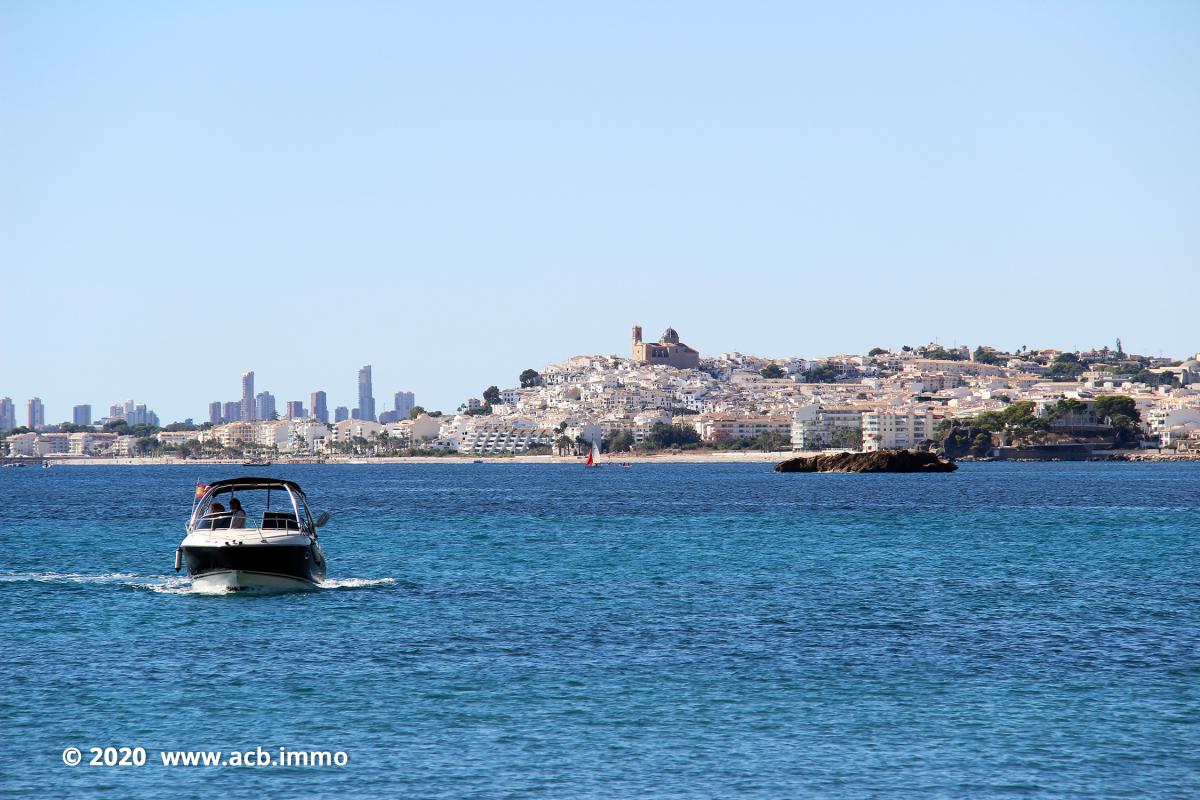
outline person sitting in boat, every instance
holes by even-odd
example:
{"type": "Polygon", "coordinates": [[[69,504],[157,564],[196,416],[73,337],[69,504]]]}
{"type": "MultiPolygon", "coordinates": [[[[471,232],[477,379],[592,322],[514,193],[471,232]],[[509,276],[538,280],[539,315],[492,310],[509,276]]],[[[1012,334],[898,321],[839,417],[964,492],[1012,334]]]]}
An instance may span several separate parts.
{"type": "Polygon", "coordinates": [[[224,506],[218,502],[213,502],[206,511],[199,526],[203,529],[214,529],[228,527],[229,521],[229,516],[224,506]]]}
{"type": "Polygon", "coordinates": [[[235,498],[230,500],[230,510],[232,518],[230,528],[240,529],[245,527],[246,514],[241,505],[240,500],[235,498]]]}

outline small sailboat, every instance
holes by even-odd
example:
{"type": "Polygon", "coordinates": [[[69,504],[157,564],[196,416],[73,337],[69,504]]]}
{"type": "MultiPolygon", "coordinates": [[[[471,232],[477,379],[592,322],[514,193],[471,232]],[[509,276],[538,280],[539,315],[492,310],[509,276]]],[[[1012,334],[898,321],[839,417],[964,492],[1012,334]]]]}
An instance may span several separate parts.
{"type": "Polygon", "coordinates": [[[584,466],[590,468],[601,466],[598,461],[599,453],[599,445],[593,440],[591,449],[588,452],[584,466]]]}

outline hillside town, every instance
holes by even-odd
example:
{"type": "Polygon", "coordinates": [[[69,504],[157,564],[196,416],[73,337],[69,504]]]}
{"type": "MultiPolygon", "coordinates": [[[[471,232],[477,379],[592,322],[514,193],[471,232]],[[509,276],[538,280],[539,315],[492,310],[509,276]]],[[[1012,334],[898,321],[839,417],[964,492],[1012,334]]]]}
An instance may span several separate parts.
{"type": "MultiPolygon", "coordinates": [[[[375,416],[371,397],[370,413],[330,422],[298,406],[284,418],[256,419],[249,415],[218,423],[153,425],[121,418],[95,426],[75,425],[35,430],[8,425],[1,455],[13,458],[131,457],[141,455],[173,455],[185,458],[260,457],[320,460],[340,456],[579,454],[594,447],[613,453],[694,450],[838,450],[939,449],[956,458],[1088,458],[1104,451],[1150,449],[1186,455],[1200,453],[1200,355],[1184,360],[1129,354],[1120,345],[1082,352],[1045,349],[1002,352],[986,346],[946,348],[937,344],[815,359],[770,359],[737,353],[703,356],[668,327],[656,341],[647,341],[635,325],[629,356],[577,356],[564,362],[524,371],[512,387],[491,386],[452,413],[425,410],[404,397],[407,407],[375,416]]],[[[0,412],[12,420],[11,400],[0,412]]]]}

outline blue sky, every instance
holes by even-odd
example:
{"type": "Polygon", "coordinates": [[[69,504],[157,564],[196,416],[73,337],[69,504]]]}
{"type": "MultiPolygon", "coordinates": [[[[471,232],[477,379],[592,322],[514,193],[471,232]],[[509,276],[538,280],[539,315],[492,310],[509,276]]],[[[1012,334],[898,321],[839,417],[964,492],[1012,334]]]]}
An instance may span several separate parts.
{"type": "Polygon", "coordinates": [[[1091,348],[1121,337],[1129,350],[1184,357],[1200,349],[1195,310],[1200,280],[1200,6],[1192,2],[503,4],[103,3],[8,2],[0,6],[0,396],[44,398],[48,422],[66,419],[74,403],[148,402],[166,419],[204,416],[207,401],[235,399],[246,368],[282,403],[325,388],[333,405],[354,405],[357,367],[372,363],[379,409],[400,389],[414,390],[420,403],[449,410],[490,384],[514,385],[518,372],[581,353],[626,353],[632,323],[655,335],[670,323],[699,351],[812,356],[928,342],[1091,348]]]}

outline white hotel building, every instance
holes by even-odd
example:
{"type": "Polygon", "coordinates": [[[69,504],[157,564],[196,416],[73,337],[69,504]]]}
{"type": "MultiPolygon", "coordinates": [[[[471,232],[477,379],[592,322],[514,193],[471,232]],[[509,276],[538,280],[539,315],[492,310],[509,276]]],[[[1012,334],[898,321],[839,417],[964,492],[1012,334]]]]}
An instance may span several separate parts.
{"type": "Polygon", "coordinates": [[[863,434],[863,452],[872,452],[880,450],[915,448],[924,441],[933,439],[936,421],[931,410],[914,408],[903,411],[879,410],[865,412],[862,416],[863,434]]]}

